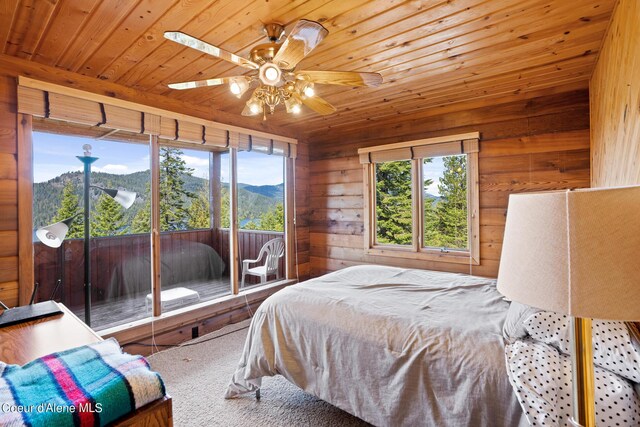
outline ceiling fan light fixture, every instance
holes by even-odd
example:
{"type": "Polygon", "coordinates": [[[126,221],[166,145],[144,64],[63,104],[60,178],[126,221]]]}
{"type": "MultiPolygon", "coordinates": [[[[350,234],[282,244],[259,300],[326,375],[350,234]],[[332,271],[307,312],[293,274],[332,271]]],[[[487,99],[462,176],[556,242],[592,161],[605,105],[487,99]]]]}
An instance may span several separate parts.
{"type": "Polygon", "coordinates": [[[244,93],[249,89],[249,83],[246,79],[242,78],[243,79],[235,79],[230,82],[229,86],[230,92],[238,98],[241,98],[244,93]]]}
{"type": "Polygon", "coordinates": [[[315,96],[315,92],[314,83],[312,82],[307,81],[303,80],[297,80],[296,82],[296,86],[297,90],[301,96],[303,96],[306,98],[310,98],[314,96],[315,96]]]}
{"type": "Polygon", "coordinates": [[[241,91],[240,85],[237,82],[233,81],[230,85],[230,89],[231,93],[235,95],[239,95],[241,91]]]}
{"type": "Polygon", "coordinates": [[[284,26],[277,23],[264,24],[264,30],[270,42],[255,45],[250,52],[250,60],[182,32],[165,32],[164,37],[181,45],[253,71],[251,74],[212,78],[204,80],[168,84],[171,89],[190,89],[228,85],[231,93],[240,99],[250,86],[256,87],[241,113],[244,116],[255,116],[261,113],[265,121],[267,113],[273,114],[278,105],[286,105],[287,113],[300,114],[303,105],[311,111],[323,115],[336,113],[336,108],[315,93],[315,84],[325,84],[345,86],[379,86],[382,82],[382,77],[379,73],[340,71],[312,70],[296,70],[299,63],[307,57],[328,34],[328,30],[318,22],[301,19],[294,26],[284,40],[284,26]]]}
{"type": "Polygon", "coordinates": [[[302,106],[300,101],[294,97],[293,96],[285,100],[285,105],[287,113],[299,114],[301,112],[301,108],[302,106]]]}
{"type": "Polygon", "coordinates": [[[282,75],[280,68],[276,64],[270,63],[264,63],[260,68],[259,74],[259,78],[263,84],[271,86],[275,86],[280,82],[282,75]]]}
{"type": "Polygon", "coordinates": [[[255,99],[249,99],[246,104],[249,109],[249,110],[253,115],[257,115],[263,112],[263,110],[262,103],[255,99]]]}
{"type": "Polygon", "coordinates": [[[312,83],[309,84],[304,87],[303,92],[303,94],[307,97],[309,98],[314,96],[315,95],[315,91],[312,83]]]}

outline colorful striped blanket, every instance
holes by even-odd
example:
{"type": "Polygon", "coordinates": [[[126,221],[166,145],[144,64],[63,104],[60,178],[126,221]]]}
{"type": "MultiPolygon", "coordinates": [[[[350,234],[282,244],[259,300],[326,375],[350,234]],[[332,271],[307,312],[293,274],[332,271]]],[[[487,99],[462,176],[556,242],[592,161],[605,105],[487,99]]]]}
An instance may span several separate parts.
{"type": "Polygon", "coordinates": [[[52,354],[33,361],[23,366],[0,364],[0,426],[103,426],[165,395],[165,388],[160,376],[151,370],[145,358],[124,353],[114,338],[98,343],[52,354]]]}

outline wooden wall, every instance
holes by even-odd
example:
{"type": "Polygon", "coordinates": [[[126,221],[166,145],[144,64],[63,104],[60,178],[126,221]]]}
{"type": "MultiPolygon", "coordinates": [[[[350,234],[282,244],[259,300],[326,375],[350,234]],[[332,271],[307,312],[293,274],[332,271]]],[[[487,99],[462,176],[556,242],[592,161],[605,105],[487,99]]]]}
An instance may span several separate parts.
{"type": "MultiPolygon", "coordinates": [[[[154,95],[111,83],[0,54],[0,300],[11,306],[17,306],[19,299],[18,199],[17,179],[18,173],[18,154],[17,140],[18,128],[16,108],[17,76],[21,75],[96,93],[195,116],[211,120],[220,120],[233,125],[250,127],[258,130],[296,137],[296,133],[286,128],[283,132],[260,120],[249,122],[238,114],[221,113],[158,95],[154,95]]],[[[302,281],[307,278],[310,270],[309,257],[309,237],[307,216],[309,211],[308,182],[309,158],[308,147],[302,142],[298,148],[296,193],[298,237],[297,245],[300,277],[302,281]]]]}
{"type": "Polygon", "coordinates": [[[296,243],[297,265],[296,273],[300,282],[310,278],[311,265],[310,262],[310,251],[309,222],[310,210],[309,179],[309,166],[310,160],[309,145],[305,142],[299,140],[297,156],[295,163],[295,199],[296,217],[295,221],[296,227],[296,243]]]}
{"type": "Polygon", "coordinates": [[[15,80],[9,76],[0,73],[0,300],[10,306],[18,305],[18,211],[17,172],[18,168],[17,157],[17,125],[15,80]]]}
{"type": "Polygon", "coordinates": [[[593,187],[605,187],[635,184],[640,184],[640,25],[640,2],[636,0],[621,0],[614,13],[594,72],[590,81],[591,107],[591,121],[592,179],[591,183],[593,187]]]}
{"type": "Polygon", "coordinates": [[[336,134],[328,133],[309,141],[311,152],[310,172],[311,192],[311,275],[315,276],[356,264],[370,263],[440,270],[465,272],[492,277],[497,275],[509,193],[585,187],[589,186],[589,103],[587,91],[577,91],[538,98],[445,113],[435,111],[378,123],[370,129],[356,129],[336,134]],[[481,150],[479,155],[481,264],[472,268],[466,265],[420,261],[366,255],[364,251],[363,220],[363,173],[356,151],[360,147],[471,131],[481,131],[481,150]]]}

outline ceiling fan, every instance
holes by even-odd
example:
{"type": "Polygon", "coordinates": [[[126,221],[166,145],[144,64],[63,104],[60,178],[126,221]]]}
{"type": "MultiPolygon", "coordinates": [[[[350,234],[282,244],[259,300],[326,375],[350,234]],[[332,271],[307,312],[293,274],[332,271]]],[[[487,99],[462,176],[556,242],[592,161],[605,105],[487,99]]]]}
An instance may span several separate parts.
{"type": "Polygon", "coordinates": [[[294,27],[284,41],[280,42],[284,34],[284,26],[276,23],[265,24],[264,30],[270,42],[255,46],[250,53],[250,60],[229,52],[181,32],[165,32],[164,37],[170,40],[251,70],[245,75],[168,84],[170,88],[180,90],[228,84],[231,92],[239,98],[252,87],[257,85],[241,114],[246,116],[262,115],[266,120],[266,112],[273,114],[276,106],[284,104],[287,112],[296,114],[300,112],[303,105],[322,115],[335,113],[336,108],[315,94],[314,84],[326,84],[350,86],[377,86],[382,83],[382,77],[379,73],[341,71],[295,70],[296,66],[325,38],[329,31],[318,22],[301,19],[294,27]]]}

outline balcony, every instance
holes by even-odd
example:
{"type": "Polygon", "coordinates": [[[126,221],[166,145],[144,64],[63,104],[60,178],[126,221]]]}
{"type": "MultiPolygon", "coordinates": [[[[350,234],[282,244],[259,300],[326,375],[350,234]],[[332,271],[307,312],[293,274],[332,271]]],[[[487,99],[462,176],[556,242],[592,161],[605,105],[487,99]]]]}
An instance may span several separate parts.
{"type": "MultiPolygon", "coordinates": [[[[98,331],[151,316],[151,306],[147,297],[151,292],[150,239],[149,234],[131,234],[114,237],[97,237],[91,239],[92,327],[98,331]]],[[[207,229],[188,231],[166,232],[161,233],[161,273],[162,291],[182,287],[195,292],[167,303],[163,308],[163,312],[218,298],[231,293],[231,284],[229,274],[229,229],[207,229]]],[[[84,270],[83,239],[67,239],[60,248],[51,248],[34,241],[34,264],[35,282],[39,285],[36,295],[36,301],[42,301],[52,298],[63,303],[83,319],[84,315],[84,270]]],[[[239,230],[239,260],[238,271],[241,272],[243,259],[255,259],[266,242],[274,238],[283,237],[283,233],[251,230],[239,230]]],[[[260,282],[257,278],[248,275],[245,286],[254,286],[260,282]]],[[[284,256],[280,261],[280,272],[285,275],[284,256]]]]}

